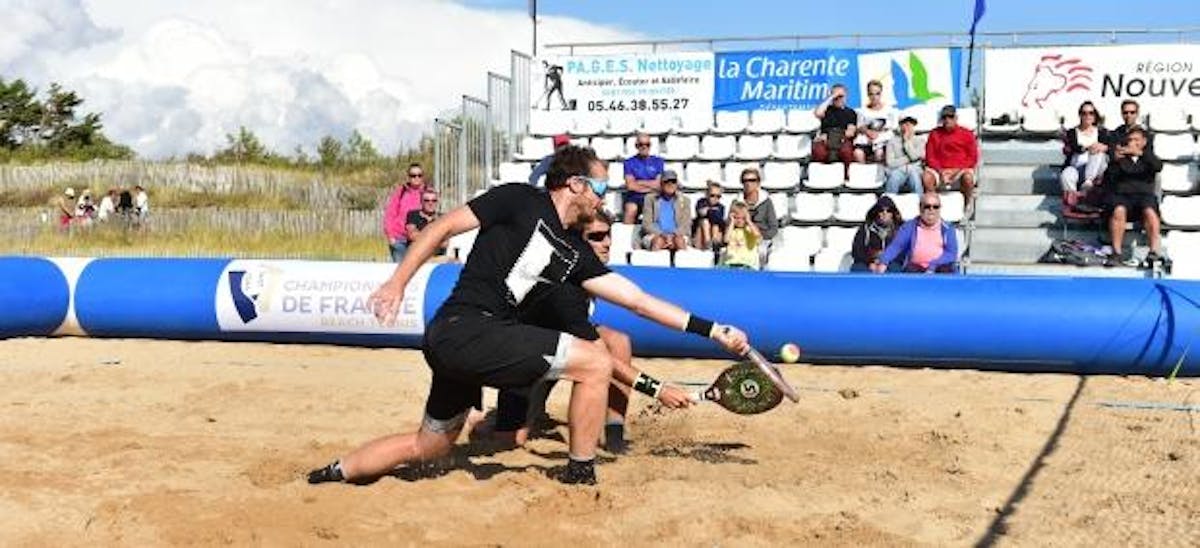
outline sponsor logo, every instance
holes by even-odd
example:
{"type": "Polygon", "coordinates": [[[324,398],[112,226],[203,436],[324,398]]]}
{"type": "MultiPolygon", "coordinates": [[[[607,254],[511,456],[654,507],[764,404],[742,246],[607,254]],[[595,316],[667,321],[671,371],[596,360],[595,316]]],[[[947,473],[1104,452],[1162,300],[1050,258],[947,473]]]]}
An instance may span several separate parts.
{"type": "Polygon", "coordinates": [[[1021,102],[1022,106],[1042,108],[1055,95],[1072,93],[1078,91],[1090,91],[1093,80],[1093,68],[1074,57],[1066,57],[1060,54],[1043,55],[1034,69],[1021,102]]]}
{"type": "Polygon", "coordinates": [[[903,67],[899,61],[891,60],[891,75],[893,90],[897,109],[903,109],[915,105],[924,104],[931,101],[948,97],[949,89],[945,93],[931,89],[931,84],[926,64],[916,52],[909,52],[907,60],[907,67],[903,67]]]}
{"type": "Polygon", "coordinates": [[[243,324],[248,324],[270,310],[270,303],[274,294],[278,290],[279,274],[279,269],[268,266],[257,266],[242,270],[231,270],[228,274],[229,287],[235,309],[243,324]]]}

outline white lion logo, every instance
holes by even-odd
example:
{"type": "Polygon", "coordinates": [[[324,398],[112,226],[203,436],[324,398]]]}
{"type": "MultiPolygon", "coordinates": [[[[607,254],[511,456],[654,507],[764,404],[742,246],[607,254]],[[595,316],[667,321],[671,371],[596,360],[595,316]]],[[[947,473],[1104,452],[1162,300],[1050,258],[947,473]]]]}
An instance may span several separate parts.
{"type": "Polygon", "coordinates": [[[1022,106],[1029,107],[1034,103],[1039,108],[1043,108],[1046,101],[1052,96],[1060,92],[1069,93],[1078,90],[1090,90],[1093,68],[1083,64],[1079,58],[1064,59],[1062,55],[1047,55],[1042,57],[1035,69],[1022,101],[1022,106]]]}

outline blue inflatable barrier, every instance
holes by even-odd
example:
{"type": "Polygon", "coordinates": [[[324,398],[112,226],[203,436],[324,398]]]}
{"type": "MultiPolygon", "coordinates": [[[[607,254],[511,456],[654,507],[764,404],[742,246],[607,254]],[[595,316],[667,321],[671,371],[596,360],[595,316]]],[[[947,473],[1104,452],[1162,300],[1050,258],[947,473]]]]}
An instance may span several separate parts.
{"type": "MultiPolygon", "coordinates": [[[[1029,371],[1161,375],[1200,375],[1200,349],[1190,350],[1200,331],[1200,281],[1098,278],[813,274],[624,267],[617,269],[647,290],[704,316],[743,327],[763,354],[772,355],[787,341],[801,345],[805,362],[845,364],[900,364],[1029,371]]],[[[85,265],[75,287],[75,316],[82,331],[94,336],[336,343],[352,345],[418,347],[424,326],[452,290],[462,267],[455,265],[426,266],[413,278],[395,326],[379,326],[366,306],[366,298],[395,268],[390,264],[206,259],[99,259],[85,265]]],[[[0,306],[0,336],[47,335],[63,321],[70,290],[54,263],[40,259],[0,259],[0,306]]],[[[633,334],[636,353],[646,356],[727,357],[712,342],[653,324],[603,302],[596,309],[595,321],[633,334]]]]}
{"type": "Polygon", "coordinates": [[[0,338],[27,336],[46,336],[52,334],[63,322],[67,315],[70,299],[70,292],[66,278],[58,266],[46,259],[21,257],[0,257],[0,338]]]}

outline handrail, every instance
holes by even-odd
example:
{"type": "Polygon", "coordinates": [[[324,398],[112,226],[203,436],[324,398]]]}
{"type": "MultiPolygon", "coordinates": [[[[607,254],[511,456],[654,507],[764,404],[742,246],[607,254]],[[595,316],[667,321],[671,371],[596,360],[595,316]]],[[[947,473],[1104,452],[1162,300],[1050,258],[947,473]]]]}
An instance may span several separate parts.
{"type": "MultiPolygon", "coordinates": [[[[928,31],[930,32],[906,32],[884,33],[794,35],[707,37],[651,40],[634,40],[599,42],[566,42],[543,45],[547,49],[569,48],[572,52],[576,48],[594,48],[624,46],[649,46],[653,48],[665,45],[707,45],[711,50],[719,43],[760,42],[777,42],[790,41],[794,42],[826,40],[852,40],[856,42],[866,39],[919,38],[923,39],[944,38],[950,41],[965,40],[969,37],[965,32],[928,31]]],[[[1114,42],[1117,36],[1138,35],[1175,35],[1180,38],[1185,34],[1200,33],[1200,26],[1163,29],[1068,29],[976,32],[976,42],[981,38],[1004,38],[1011,37],[1013,45],[1018,43],[1018,37],[1041,36],[1107,36],[1114,42]]]]}

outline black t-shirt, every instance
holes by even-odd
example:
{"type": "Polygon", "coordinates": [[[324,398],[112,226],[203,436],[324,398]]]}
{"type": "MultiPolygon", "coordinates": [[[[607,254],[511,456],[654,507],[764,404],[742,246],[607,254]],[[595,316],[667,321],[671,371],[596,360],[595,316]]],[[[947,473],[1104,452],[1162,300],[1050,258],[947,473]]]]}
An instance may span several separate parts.
{"type": "Polygon", "coordinates": [[[432,222],[432,221],[424,216],[420,210],[411,210],[406,217],[406,225],[414,225],[418,231],[423,229],[432,222]]]}
{"type": "Polygon", "coordinates": [[[848,126],[857,124],[858,120],[858,113],[851,108],[841,107],[831,105],[826,108],[824,117],[822,118],[820,128],[822,132],[827,132],[832,129],[841,130],[845,130],[848,126]]]}
{"type": "Polygon", "coordinates": [[[577,285],[565,284],[555,288],[542,298],[522,305],[519,310],[519,321],[526,324],[566,332],[576,337],[588,340],[597,340],[599,336],[594,324],[590,321],[590,312],[591,300],[587,292],[577,285]]]}
{"type": "Polygon", "coordinates": [[[489,312],[503,318],[517,318],[518,307],[525,303],[537,303],[559,285],[579,285],[587,280],[610,272],[578,234],[565,230],[547,193],[524,184],[509,184],[500,186],[470,201],[468,206],[480,222],[480,230],[469,257],[451,294],[443,306],[472,308],[489,312]]]}

